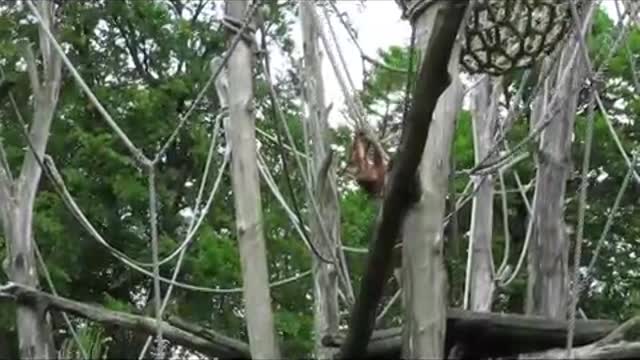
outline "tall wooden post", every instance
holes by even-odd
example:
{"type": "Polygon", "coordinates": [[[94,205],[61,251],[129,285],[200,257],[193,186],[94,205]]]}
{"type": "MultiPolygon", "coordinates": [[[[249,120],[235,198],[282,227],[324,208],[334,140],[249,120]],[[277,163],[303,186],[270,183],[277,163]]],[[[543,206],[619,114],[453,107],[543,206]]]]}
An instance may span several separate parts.
{"type": "MultiPolygon", "coordinates": [[[[468,297],[464,298],[465,308],[477,311],[490,311],[495,287],[493,276],[492,238],[493,220],[494,179],[492,174],[474,176],[474,183],[478,189],[473,200],[472,208],[470,238],[468,253],[469,258],[468,271],[465,277],[467,284],[468,297]]],[[[473,125],[474,153],[476,165],[482,161],[489,153],[494,143],[497,117],[497,108],[496,104],[500,95],[497,90],[499,82],[494,83],[488,75],[481,75],[480,83],[476,87],[474,94],[472,123],[473,125]]]]}
{"type": "MultiPolygon", "coordinates": [[[[257,163],[255,129],[253,69],[255,55],[250,45],[242,40],[230,56],[228,68],[229,88],[229,110],[230,122],[228,137],[231,144],[231,172],[236,220],[236,226],[241,260],[246,320],[252,359],[278,359],[280,355],[276,339],[270,293],[266,249],[263,231],[261,199],[257,163]]],[[[243,20],[250,1],[246,0],[227,0],[226,5],[226,14],[232,18],[243,20]]]]}
{"type": "MultiPolygon", "coordinates": [[[[311,150],[310,157],[312,176],[313,195],[318,205],[319,217],[310,215],[311,240],[322,254],[329,259],[337,259],[336,253],[339,244],[340,228],[340,213],[334,166],[326,163],[330,160],[331,133],[329,128],[325,103],[323,78],[321,69],[322,61],[322,53],[318,42],[319,35],[312,2],[301,2],[300,17],[302,25],[304,60],[304,85],[303,94],[307,109],[308,116],[305,120],[311,142],[311,150]],[[325,239],[319,221],[323,221],[329,235],[329,239],[325,239]],[[328,169],[325,173],[321,173],[324,169],[328,169]]],[[[335,353],[335,349],[324,347],[321,343],[323,336],[337,334],[339,321],[337,265],[325,263],[314,257],[313,261],[315,349],[316,359],[331,359],[335,353]]]]}
{"type": "MultiPolygon", "coordinates": [[[[37,266],[33,243],[32,229],[34,205],[42,171],[36,157],[42,159],[45,153],[56,108],[61,84],[61,60],[53,48],[43,28],[53,29],[55,23],[53,2],[40,1],[30,5],[34,11],[38,12],[41,22],[39,30],[41,62],[37,62],[30,48],[25,50],[27,70],[30,76],[33,93],[33,120],[29,130],[29,135],[35,154],[29,149],[25,155],[18,177],[13,180],[6,176],[0,176],[0,200],[0,210],[8,251],[4,264],[5,271],[11,281],[34,288],[39,286],[37,266]]],[[[50,322],[43,308],[34,304],[28,305],[18,304],[16,322],[20,355],[22,359],[40,359],[55,358],[56,354],[51,333],[50,322]]]]}
{"type": "MultiPolygon", "coordinates": [[[[421,195],[418,203],[413,206],[405,221],[402,232],[403,252],[402,251],[403,271],[402,279],[405,320],[403,328],[403,358],[427,358],[431,359],[444,358],[444,339],[446,328],[447,290],[447,279],[443,255],[443,222],[450,167],[450,153],[457,116],[462,104],[463,89],[458,74],[458,55],[460,44],[454,44],[448,68],[451,82],[439,98],[434,111],[429,133],[418,170],[418,179],[421,195]]],[[[416,49],[420,50],[427,49],[441,14],[449,4],[449,0],[434,0],[432,4],[414,20],[416,35],[416,49]]],[[[420,57],[435,55],[422,53],[420,57]]]]}

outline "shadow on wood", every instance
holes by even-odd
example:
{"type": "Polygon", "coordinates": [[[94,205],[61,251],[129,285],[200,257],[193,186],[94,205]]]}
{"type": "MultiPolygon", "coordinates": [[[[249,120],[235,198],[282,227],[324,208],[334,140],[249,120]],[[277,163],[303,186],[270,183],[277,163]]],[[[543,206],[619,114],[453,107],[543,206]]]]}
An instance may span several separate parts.
{"type": "MultiPolygon", "coordinates": [[[[479,313],[450,308],[447,318],[446,350],[447,354],[455,344],[460,344],[465,355],[474,358],[508,356],[523,353],[536,352],[564,346],[566,341],[567,331],[567,322],[538,317],[513,314],[479,313]]],[[[374,331],[367,349],[367,359],[397,358],[401,357],[401,327],[374,331]]],[[[576,320],[575,345],[579,346],[588,344],[604,337],[616,328],[617,324],[613,321],[603,320],[576,320]]],[[[340,346],[342,341],[338,339],[331,339],[327,338],[323,341],[329,346],[340,346]]]]}

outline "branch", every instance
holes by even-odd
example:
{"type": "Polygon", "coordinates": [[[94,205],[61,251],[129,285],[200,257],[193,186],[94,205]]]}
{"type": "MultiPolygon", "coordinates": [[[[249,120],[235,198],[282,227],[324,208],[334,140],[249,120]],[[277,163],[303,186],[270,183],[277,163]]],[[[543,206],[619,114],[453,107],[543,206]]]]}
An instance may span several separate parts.
{"type": "Polygon", "coordinates": [[[64,50],[50,30],[43,25],[43,20],[32,0],[26,0],[26,4],[37,19],[45,35],[47,36],[56,52],[79,85],[89,98],[91,102],[98,110],[105,120],[127,147],[139,164],[143,165],[147,165],[150,161],[131,141],[128,137],[117,124],[96,97],[65,53],[64,50]]]}
{"type": "Polygon", "coordinates": [[[191,26],[193,27],[197,21],[198,18],[201,13],[204,9],[207,2],[200,0],[194,11],[194,13],[190,22],[191,22],[191,26]]]}
{"type": "MultiPolygon", "coordinates": [[[[39,30],[40,50],[43,70],[41,76],[38,76],[38,65],[28,42],[24,49],[24,54],[34,96],[33,107],[33,118],[31,123],[29,137],[35,153],[27,152],[23,161],[18,180],[18,198],[21,206],[32,207],[41,174],[41,170],[35,156],[40,158],[44,155],[50,133],[51,125],[58,101],[59,92],[61,84],[61,63],[58,54],[51,50],[51,43],[43,32],[39,30]]],[[[39,10],[34,7],[33,11],[39,12],[40,28],[50,31],[53,26],[52,13],[53,9],[52,4],[38,3],[39,10]]],[[[17,116],[20,116],[18,109],[10,93],[9,94],[17,116]]]]}
{"type": "Polygon", "coordinates": [[[375,312],[383,291],[384,284],[391,271],[391,259],[390,254],[398,238],[406,214],[418,198],[420,190],[416,178],[416,173],[427,139],[434,110],[439,98],[451,81],[448,69],[453,45],[469,1],[449,1],[443,11],[438,13],[430,42],[424,52],[430,55],[425,57],[412,99],[413,104],[405,123],[400,145],[395,157],[388,187],[377,222],[373,238],[370,243],[370,249],[366,272],[362,281],[360,292],[352,313],[348,335],[340,354],[341,358],[353,358],[362,354],[365,350],[375,322],[375,312]]]}
{"type": "MultiPolygon", "coordinates": [[[[148,82],[152,87],[159,86],[159,80],[154,77],[148,71],[140,60],[138,55],[138,51],[141,47],[137,40],[135,38],[135,33],[130,33],[120,22],[114,15],[113,22],[116,27],[119,31],[124,40],[125,46],[128,51],[138,75],[148,82]]],[[[127,21],[128,25],[131,23],[127,21]]],[[[129,28],[131,29],[131,25],[129,28]]]]}
{"type": "MultiPolygon", "coordinates": [[[[155,319],[126,313],[109,310],[101,306],[90,305],[51,295],[19,284],[10,283],[0,288],[0,295],[13,298],[17,303],[37,304],[47,310],[54,309],[65,312],[104,324],[117,326],[149,335],[154,335],[158,326],[155,319]]],[[[161,326],[163,335],[170,341],[197,351],[212,357],[250,359],[248,344],[217,334],[211,330],[207,330],[208,337],[198,336],[172,325],[163,322],[161,326]]]]}

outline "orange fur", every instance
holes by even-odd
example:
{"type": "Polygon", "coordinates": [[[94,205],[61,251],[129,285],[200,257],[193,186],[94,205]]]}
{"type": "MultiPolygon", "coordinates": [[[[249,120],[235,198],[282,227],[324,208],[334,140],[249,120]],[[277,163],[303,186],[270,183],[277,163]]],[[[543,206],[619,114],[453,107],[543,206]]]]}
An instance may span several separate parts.
{"type": "Polygon", "coordinates": [[[355,134],[352,146],[351,162],[350,166],[356,181],[362,189],[370,195],[378,197],[382,195],[385,182],[385,177],[387,169],[381,152],[366,136],[363,132],[360,131],[355,134]],[[368,154],[371,147],[373,151],[372,161],[370,160],[368,154]]]}

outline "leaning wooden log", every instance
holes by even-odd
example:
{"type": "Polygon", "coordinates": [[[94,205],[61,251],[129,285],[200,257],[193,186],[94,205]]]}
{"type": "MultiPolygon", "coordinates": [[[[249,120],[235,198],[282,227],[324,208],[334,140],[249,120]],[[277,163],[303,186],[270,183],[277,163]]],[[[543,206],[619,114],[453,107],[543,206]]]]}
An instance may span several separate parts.
{"type": "MultiPolygon", "coordinates": [[[[19,303],[35,305],[38,309],[49,310],[58,310],[101,323],[118,326],[149,335],[155,335],[157,327],[156,319],[147,317],[109,310],[100,306],[87,304],[48,294],[20,284],[11,283],[0,287],[0,296],[11,299],[19,303]]],[[[184,346],[202,353],[202,354],[220,359],[250,359],[249,346],[243,342],[217,334],[213,330],[200,331],[196,334],[192,333],[186,329],[195,329],[196,325],[188,325],[182,320],[179,326],[170,325],[165,322],[162,323],[162,332],[164,337],[175,344],[184,346]]],[[[171,322],[177,322],[175,318],[171,318],[171,322]]]]}
{"type": "MultiPolygon", "coordinates": [[[[566,321],[551,320],[546,318],[512,314],[480,313],[455,309],[449,309],[447,317],[447,330],[445,344],[445,349],[447,353],[457,344],[462,348],[464,355],[474,358],[503,357],[517,355],[523,353],[539,352],[564,346],[566,342],[567,330],[567,325],[566,321]]],[[[402,328],[397,328],[374,331],[367,349],[367,359],[388,358],[398,358],[401,353],[401,344],[402,328]]],[[[616,322],[605,320],[576,320],[575,346],[582,346],[604,338],[609,333],[616,328],[616,322]]],[[[323,340],[327,345],[340,346],[342,341],[340,338],[327,338],[323,340]]]]}

